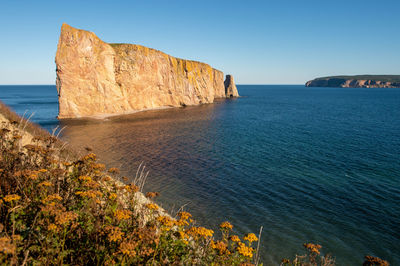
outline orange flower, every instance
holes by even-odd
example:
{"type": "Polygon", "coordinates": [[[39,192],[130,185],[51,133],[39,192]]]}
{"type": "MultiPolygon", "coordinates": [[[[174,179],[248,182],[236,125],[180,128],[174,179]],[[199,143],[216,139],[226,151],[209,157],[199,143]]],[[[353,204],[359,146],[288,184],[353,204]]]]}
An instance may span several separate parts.
{"type": "Polygon", "coordinates": [[[181,220],[186,220],[190,218],[191,217],[193,216],[189,213],[187,212],[179,212],[178,215],[179,216],[181,220]]]}
{"type": "Polygon", "coordinates": [[[8,237],[0,237],[0,249],[2,253],[9,254],[15,254],[16,250],[16,247],[13,243],[12,245],[12,240],[8,237]]]}
{"type": "Polygon", "coordinates": [[[147,204],[146,203],[146,207],[151,210],[157,210],[158,208],[159,207],[155,204],[151,203],[147,204]]]}
{"type": "Polygon", "coordinates": [[[136,256],[136,253],[135,248],[136,248],[138,244],[134,242],[127,242],[125,241],[120,244],[120,249],[121,253],[130,257],[132,257],[136,256]]]}
{"type": "Polygon", "coordinates": [[[46,228],[50,231],[56,232],[57,230],[57,226],[54,224],[53,223],[49,224],[50,225],[46,228]]]}
{"type": "Polygon", "coordinates": [[[55,205],[55,201],[61,201],[62,199],[62,197],[57,194],[53,194],[46,197],[46,198],[42,200],[43,205],[44,204],[48,204],[55,205]]]}
{"type": "Polygon", "coordinates": [[[220,241],[214,242],[213,240],[211,243],[211,247],[214,249],[218,250],[220,255],[225,254],[223,253],[228,253],[229,251],[227,250],[227,246],[224,242],[220,241]]]}
{"type": "Polygon", "coordinates": [[[62,212],[58,214],[57,215],[55,219],[56,220],[56,224],[61,225],[68,225],[71,221],[75,220],[78,216],[78,214],[77,214],[72,211],[67,211],[69,212],[62,212]]]}
{"type": "Polygon", "coordinates": [[[369,256],[365,256],[365,261],[363,265],[370,265],[385,266],[389,266],[389,264],[388,262],[377,257],[369,256]]]}
{"type": "Polygon", "coordinates": [[[108,236],[109,241],[113,242],[117,242],[117,241],[121,240],[124,234],[119,227],[114,227],[110,226],[105,229],[109,231],[108,236]]]}
{"type": "Polygon", "coordinates": [[[93,160],[95,161],[96,159],[96,155],[94,153],[90,153],[88,154],[81,159],[85,161],[89,160],[93,160]]]}
{"type": "Polygon", "coordinates": [[[240,254],[246,257],[252,258],[253,256],[254,249],[245,245],[244,243],[239,243],[239,247],[238,245],[237,250],[239,253],[240,254]]]}
{"type": "Polygon", "coordinates": [[[78,179],[84,182],[88,182],[92,181],[92,178],[89,176],[79,176],[78,179]]]}
{"type": "Polygon", "coordinates": [[[147,192],[146,195],[147,198],[154,198],[160,195],[159,194],[158,192],[147,192]]]}
{"type": "Polygon", "coordinates": [[[15,194],[11,194],[7,195],[2,199],[6,202],[18,201],[21,197],[19,195],[15,194]]]}
{"type": "Polygon", "coordinates": [[[167,231],[171,230],[170,229],[174,224],[174,222],[170,217],[166,216],[159,216],[157,219],[163,226],[164,227],[163,230],[167,231]]]}
{"type": "Polygon", "coordinates": [[[116,193],[112,193],[109,195],[109,199],[111,200],[115,200],[117,198],[117,194],[116,193]]]}
{"type": "Polygon", "coordinates": [[[92,169],[100,171],[102,171],[106,169],[105,165],[100,163],[92,163],[91,165],[92,169]]]}
{"type": "Polygon", "coordinates": [[[124,188],[126,190],[129,192],[137,192],[139,191],[139,187],[133,184],[129,184],[131,185],[125,185],[124,188]]]}
{"type": "Polygon", "coordinates": [[[234,226],[227,221],[226,221],[220,224],[220,226],[221,229],[231,230],[233,227],[234,226]]]}
{"type": "Polygon", "coordinates": [[[319,248],[320,250],[322,247],[321,245],[310,243],[304,243],[303,245],[309,252],[317,254],[320,254],[319,248]]]}
{"type": "Polygon", "coordinates": [[[87,190],[89,191],[79,191],[74,194],[81,196],[82,197],[86,197],[94,199],[98,197],[101,197],[103,194],[99,191],[91,190],[87,190]]]}
{"type": "Polygon", "coordinates": [[[258,239],[255,234],[251,233],[250,233],[246,235],[243,239],[250,242],[250,243],[258,240],[258,239]]]}
{"type": "Polygon", "coordinates": [[[233,235],[230,237],[231,241],[236,242],[240,242],[240,238],[236,235],[233,235]]]}
{"type": "Polygon", "coordinates": [[[204,238],[211,237],[213,235],[214,231],[209,229],[207,229],[203,227],[191,227],[188,231],[187,229],[187,233],[192,236],[196,239],[198,239],[200,237],[204,238]]]}
{"type": "Polygon", "coordinates": [[[47,181],[44,181],[42,182],[37,186],[42,187],[51,187],[52,185],[53,184],[47,181]]]}
{"type": "Polygon", "coordinates": [[[132,213],[131,211],[127,210],[116,210],[114,214],[114,216],[118,221],[125,220],[129,219],[131,217],[132,213]]]}
{"type": "Polygon", "coordinates": [[[33,173],[29,175],[28,178],[32,180],[36,180],[38,177],[39,176],[35,173],[33,173]]]}

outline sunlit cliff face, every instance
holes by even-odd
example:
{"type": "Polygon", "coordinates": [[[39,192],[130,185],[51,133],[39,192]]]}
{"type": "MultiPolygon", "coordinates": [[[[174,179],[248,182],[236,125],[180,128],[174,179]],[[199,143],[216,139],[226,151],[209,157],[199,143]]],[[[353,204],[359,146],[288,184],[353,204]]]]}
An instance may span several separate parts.
{"type": "Polygon", "coordinates": [[[176,58],[157,50],[138,45],[128,44],[108,44],[99,39],[94,33],[74,28],[68,25],[63,24],[56,54],[57,76],[57,86],[59,98],[59,118],[71,118],[120,114],[163,107],[174,107],[195,105],[214,102],[216,98],[238,96],[237,89],[229,83],[229,90],[228,94],[224,84],[224,73],[204,63],[176,58]]]}

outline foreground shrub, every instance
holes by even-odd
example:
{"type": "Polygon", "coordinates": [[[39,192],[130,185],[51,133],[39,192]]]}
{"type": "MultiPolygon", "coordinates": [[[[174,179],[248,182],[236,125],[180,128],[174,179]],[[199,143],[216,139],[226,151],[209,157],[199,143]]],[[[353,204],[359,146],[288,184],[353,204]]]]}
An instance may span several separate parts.
{"type": "Polygon", "coordinates": [[[227,222],[221,223],[222,239],[216,240],[212,230],[195,225],[190,214],[186,212],[180,212],[176,218],[171,217],[150,200],[159,194],[154,192],[147,194],[147,198],[139,192],[138,184],[117,182],[114,177],[119,174],[119,170],[113,167],[107,171],[104,165],[97,162],[95,154],[91,153],[76,160],[64,160],[61,151],[53,144],[58,140],[51,136],[34,137],[23,147],[22,136],[25,132],[16,124],[3,123],[1,131],[0,150],[0,264],[76,264],[80,265],[109,264],[217,264],[228,265],[246,263],[251,263],[254,259],[255,250],[251,244],[259,239],[253,234],[245,236],[242,242],[237,235],[231,235],[232,225],[227,222]]]}

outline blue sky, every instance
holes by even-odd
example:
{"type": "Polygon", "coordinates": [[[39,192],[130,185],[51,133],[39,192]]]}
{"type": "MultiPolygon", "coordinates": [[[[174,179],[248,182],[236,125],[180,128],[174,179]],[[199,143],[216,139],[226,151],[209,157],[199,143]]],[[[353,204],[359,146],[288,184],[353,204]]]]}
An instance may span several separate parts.
{"type": "Polygon", "coordinates": [[[86,1],[41,1],[1,0],[0,5],[0,84],[55,84],[55,65],[54,61],[61,24],[64,22],[72,26],[93,31],[106,42],[122,42],[139,44],[160,50],[177,57],[205,62],[218,69],[234,75],[238,84],[301,84],[310,79],[320,76],[346,74],[400,74],[400,20],[399,16],[400,0],[346,0],[327,0],[225,1],[189,1],[154,1],[150,0],[134,1],[86,1]]]}

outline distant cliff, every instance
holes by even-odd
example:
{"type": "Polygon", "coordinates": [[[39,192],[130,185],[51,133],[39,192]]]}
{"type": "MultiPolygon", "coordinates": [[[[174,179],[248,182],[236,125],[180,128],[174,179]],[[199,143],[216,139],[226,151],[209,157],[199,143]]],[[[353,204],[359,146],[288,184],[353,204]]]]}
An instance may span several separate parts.
{"type": "Polygon", "coordinates": [[[204,63],[176,58],[157,50],[134,44],[108,44],[99,39],[94,33],[74,28],[64,23],[61,30],[56,56],[57,78],[56,82],[59,100],[59,118],[71,118],[129,113],[136,111],[166,107],[174,107],[207,103],[212,103],[215,98],[235,97],[239,96],[232,77],[228,76],[225,88],[223,72],[219,71],[204,63]]]}
{"type": "Polygon", "coordinates": [[[400,88],[400,75],[357,75],[355,76],[339,76],[325,77],[319,78],[309,81],[304,85],[307,87],[344,87],[367,88],[400,88]]]}

